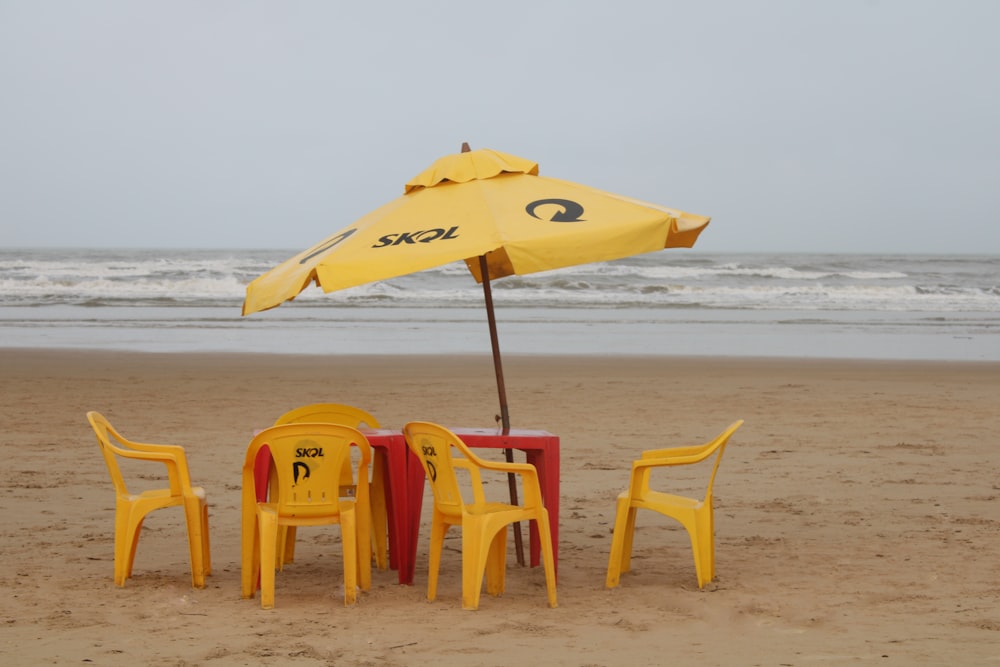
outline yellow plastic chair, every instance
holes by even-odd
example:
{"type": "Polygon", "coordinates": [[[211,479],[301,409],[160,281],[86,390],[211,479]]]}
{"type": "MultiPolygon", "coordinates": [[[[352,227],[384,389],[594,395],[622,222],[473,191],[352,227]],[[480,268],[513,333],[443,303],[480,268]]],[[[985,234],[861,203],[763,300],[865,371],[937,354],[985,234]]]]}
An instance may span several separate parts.
{"type": "MultiPolygon", "coordinates": [[[[373,552],[376,565],[380,570],[388,569],[388,517],[386,503],[384,453],[375,448],[373,455],[370,504],[358,508],[360,533],[370,534],[370,539],[359,540],[359,558],[371,560],[373,552]]],[[[333,403],[314,403],[297,408],[285,413],[276,420],[275,425],[295,423],[329,423],[340,424],[356,428],[367,427],[377,429],[380,425],[376,418],[365,410],[348,405],[333,403]]],[[[296,529],[288,526],[279,537],[279,567],[294,560],[296,529]]],[[[362,590],[368,590],[371,581],[362,581],[362,590]]],[[[349,469],[344,472],[345,481],[351,474],[349,469]]]]}
{"type": "Polygon", "coordinates": [[[211,572],[207,501],[203,488],[192,486],[184,449],[180,446],[141,443],[130,441],[120,435],[100,413],[91,410],[86,416],[95,433],[115,488],[116,498],[114,562],[114,580],[116,585],[124,587],[127,578],[131,577],[137,544],[145,516],[156,509],[183,505],[187,525],[193,587],[199,588],[205,587],[205,576],[211,572]],[[149,490],[137,494],[128,492],[117,457],[165,464],[170,488],[149,490]]]}
{"type": "Polygon", "coordinates": [[[462,609],[473,610],[478,608],[484,574],[487,581],[487,592],[497,597],[503,593],[505,580],[507,526],[513,522],[535,520],[538,524],[549,607],[557,607],[556,583],[548,512],[543,504],[536,468],[530,464],[485,461],[476,456],[460,438],[442,426],[425,422],[410,422],[402,429],[409,448],[420,460],[432,489],[434,500],[432,518],[427,599],[433,601],[436,597],[438,574],[445,535],[451,526],[459,525],[462,532],[462,609]],[[525,503],[521,506],[486,501],[481,478],[481,470],[519,474],[525,503]],[[473,501],[468,504],[463,498],[455,468],[467,470],[471,481],[473,501]],[[454,457],[452,447],[461,455],[454,457]]]}
{"type": "Polygon", "coordinates": [[[715,577],[714,521],[712,488],[725,447],[733,433],[744,423],[742,419],[730,425],[724,432],[704,445],[649,450],[642,453],[641,459],[633,461],[629,489],[618,496],[615,522],[605,587],[612,588],[618,585],[621,574],[630,570],[636,514],[638,509],[649,509],[678,520],[688,532],[694,557],[699,589],[715,577]],[[694,464],[705,460],[716,454],[704,499],[700,500],[651,490],[649,485],[652,469],[660,467],[694,464]]]}
{"type": "Polygon", "coordinates": [[[248,446],[242,474],[242,597],[253,598],[258,576],[260,581],[262,609],[273,609],[279,533],[283,527],[340,524],[343,556],[345,605],[356,603],[359,571],[370,570],[370,564],[358,561],[357,508],[368,502],[369,489],[368,476],[371,459],[371,448],[366,438],[356,429],[339,424],[308,423],[274,426],[258,433],[248,446]],[[274,463],[275,484],[271,487],[272,495],[267,502],[257,502],[254,473],[257,456],[263,446],[269,447],[274,463]],[[350,481],[351,490],[343,487],[342,471],[350,464],[350,449],[356,445],[362,453],[355,476],[350,481]],[[344,497],[356,490],[356,497],[344,497]]]}

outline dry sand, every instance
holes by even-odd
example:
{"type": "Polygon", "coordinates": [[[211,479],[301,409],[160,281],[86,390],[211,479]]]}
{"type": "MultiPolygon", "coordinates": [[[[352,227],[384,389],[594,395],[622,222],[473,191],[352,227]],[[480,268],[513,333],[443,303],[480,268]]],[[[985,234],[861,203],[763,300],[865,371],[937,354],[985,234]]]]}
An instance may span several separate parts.
{"type": "MultiPolygon", "coordinates": [[[[943,665],[1000,664],[1000,364],[870,362],[672,358],[509,358],[505,366],[513,426],[547,429],[562,437],[562,498],[559,608],[546,607],[542,571],[510,564],[504,597],[483,596],[478,612],[461,611],[458,536],[445,551],[438,601],[426,602],[426,524],[421,534],[415,586],[399,586],[394,572],[374,572],[372,589],[352,608],[343,607],[337,529],[301,529],[296,562],[278,575],[274,611],[240,598],[239,535],[240,465],[252,432],[292,407],[315,401],[350,402],[373,412],[390,428],[418,418],[455,426],[491,426],[497,408],[492,366],[488,357],[338,357],[100,353],[0,349],[2,416],[3,605],[0,614],[0,665],[535,665],[943,665]],[[172,509],[151,514],[140,540],[133,577],[122,590],[112,585],[113,490],[84,413],[98,409],[128,438],[185,445],[195,481],[209,492],[214,570],[206,590],[191,590],[181,511],[172,509]],[[615,496],[626,485],[630,462],[642,449],[706,441],[738,417],[747,421],[730,443],[716,484],[717,580],[699,591],[686,535],[675,525],[650,513],[640,515],[632,571],[614,591],[604,588],[615,496]]],[[[679,473],[661,479],[661,488],[688,478],[679,473]]]]}

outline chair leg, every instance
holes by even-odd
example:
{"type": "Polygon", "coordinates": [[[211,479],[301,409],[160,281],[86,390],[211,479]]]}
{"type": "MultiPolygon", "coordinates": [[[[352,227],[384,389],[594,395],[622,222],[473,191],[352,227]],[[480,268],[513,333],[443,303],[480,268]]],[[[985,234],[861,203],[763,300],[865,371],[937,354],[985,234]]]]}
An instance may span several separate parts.
{"type": "Polygon", "coordinates": [[[271,512],[264,511],[258,513],[258,517],[260,541],[260,571],[261,605],[262,609],[270,609],[274,608],[276,559],[276,547],[278,528],[276,515],[271,512]]]}
{"type": "Polygon", "coordinates": [[[202,524],[202,543],[204,571],[206,576],[211,575],[211,553],[209,533],[208,504],[205,502],[201,504],[202,524]]]}
{"type": "MultiPolygon", "coordinates": [[[[482,584],[490,549],[483,546],[488,538],[492,545],[493,539],[487,537],[486,532],[481,526],[474,526],[463,523],[462,528],[462,609],[467,610],[477,610],[481,594],[482,584]]],[[[501,530],[505,531],[506,527],[501,530]]]]}
{"type": "Polygon", "coordinates": [[[557,608],[556,578],[555,565],[553,561],[553,548],[549,522],[548,510],[543,508],[537,520],[543,561],[543,565],[546,581],[548,603],[551,608],[557,608]]]}
{"type": "Polygon", "coordinates": [[[349,501],[351,507],[345,507],[346,503],[342,504],[340,515],[344,573],[344,596],[345,606],[353,605],[357,602],[358,582],[358,573],[359,563],[357,562],[358,546],[357,514],[353,502],[349,501]]]}
{"type": "Polygon", "coordinates": [[[205,588],[205,576],[204,553],[203,501],[197,496],[189,496],[184,499],[184,509],[187,526],[190,559],[192,571],[192,587],[197,588],[205,588]]]}
{"type": "Polygon", "coordinates": [[[499,596],[503,594],[505,585],[506,552],[507,538],[507,527],[505,526],[496,533],[490,543],[486,563],[486,584],[487,593],[494,596],[499,596]]]}
{"type": "Polygon", "coordinates": [[[132,505],[119,500],[116,506],[114,541],[114,583],[118,586],[124,586],[126,578],[128,555],[128,545],[132,537],[130,533],[131,518],[130,516],[132,505]]]}
{"type": "Polygon", "coordinates": [[[706,578],[705,566],[701,557],[700,538],[697,527],[693,525],[685,525],[689,536],[694,559],[694,563],[696,571],[696,577],[699,589],[703,587],[707,580],[706,578]]]}
{"type": "Polygon", "coordinates": [[[256,502],[250,507],[245,502],[242,508],[241,524],[241,594],[244,599],[252,598],[257,589],[260,563],[260,544],[259,523],[256,517],[256,502]]]}
{"type": "Polygon", "coordinates": [[[378,448],[373,454],[371,493],[371,518],[372,542],[376,567],[380,570],[388,570],[388,515],[386,499],[386,468],[387,464],[385,454],[378,448]]]}
{"type": "Polygon", "coordinates": [[[637,508],[630,505],[627,511],[622,560],[622,567],[621,569],[622,573],[631,571],[631,560],[634,548],[634,538],[636,521],[638,512],[637,508]]]}
{"type": "MultiPolygon", "coordinates": [[[[283,565],[294,561],[294,555],[296,535],[296,526],[281,526],[278,530],[278,538],[276,544],[276,561],[279,569],[283,568],[283,565]]],[[[268,483],[268,498],[277,498],[278,490],[277,477],[272,466],[268,483]]]]}
{"type": "Polygon", "coordinates": [[[709,577],[708,581],[713,581],[716,577],[715,561],[714,516],[714,512],[710,498],[704,511],[707,513],[707,528],[703,531],[706,536],[707,544],[708,573],[709,577]]]}
{"type": "Polygon", "coordinates": [[[427,600],[432,601],[436,599],[436,594],[442,549],[444,538],[450,526],[447,524],[442,516],[435,512],[432,519],[429,554],[428,577],[427,600]]]}
{"type": "Polygon", "coordinates": [[[118,572],[121,578],[117,585],[124,586],[127,579],[132,577],[134,561],[138,543],[146,513],[139,509],[133,507],[129,512],[123,545],[125,549],[122,560],[122,569],[118,572]]]}
{"type": "Polygon", "coordinates": [[[616,513],[606,579],[606,588],[614,588],[619,584],[620,576],[628,567],[625,562],[626,554],[630,554],[631,548],[631,532],[634,528],[634,509],[630,508],[630,499],[627,493],[619,496],[616,502],[616,513]]]}
{"type": "Polygon", "coordinates": [[[276,547],[277,551],[279,570],[286,564],[294,562],[295,544],[297,533],[297,526],[282,526],[279,530],[279,539],[276,547]]]}
{"type": "Polygon", "coordinates": [[[699,588],[703,588],[705,584],[711,582],[714,578],[714,537],[712,523],[712,512],[710,506],[704,506],[695,512],[687,526],[694,554],[698,584],[699,588]]]}
{"type": "Polygon", "coordinates": [[[360,499],[355,503],[356,523],[356,564],[358,585],[363,592],[371,589],[372,534],[370,499],[360,499]]]}

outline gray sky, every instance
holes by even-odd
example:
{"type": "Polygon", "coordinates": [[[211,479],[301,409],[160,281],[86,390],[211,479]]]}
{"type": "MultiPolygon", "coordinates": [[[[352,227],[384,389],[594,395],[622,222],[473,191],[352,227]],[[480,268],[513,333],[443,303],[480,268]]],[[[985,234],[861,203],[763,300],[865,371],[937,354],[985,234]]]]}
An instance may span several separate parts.
{"type": "Polygon", "coordinates": [[[0,246],[86,246],[304,248],[403,192],[405,181],[464,142],[536,160],[544,174],[713,217],[697,248],[710,251],[1000,252],[1000,3],[989,0],[672,1],[508,0],[504,2],[165,1],[161,2],[0,0],[0,246]]]}

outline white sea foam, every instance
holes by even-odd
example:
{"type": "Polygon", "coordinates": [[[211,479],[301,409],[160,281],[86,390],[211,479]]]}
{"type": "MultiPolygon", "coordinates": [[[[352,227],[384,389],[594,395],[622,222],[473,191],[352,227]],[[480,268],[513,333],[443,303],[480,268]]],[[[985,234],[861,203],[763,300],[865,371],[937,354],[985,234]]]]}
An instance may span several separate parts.
{"type": "MultiPolygon", "coordinates": [[[[901,354],[924,358],[1000,359],[1000,256],[964,257],[829,255],[714,255],[684,251],[666,251],[627,259],[495,280],[492,289],[505,346],[512,352],[721,353],[805,353],[811,356],[856,356],[863,353],[850,346],[868,337],[861,349],[875,356],[901,354]]],[[[239,317],[246,284],[292,255],[295,251],[155,250],[14,250],[0,250],[0,345],[183,348],[286,350],[289,340],[297,341],[297,349],[399,349],[415,343],[421,350],[482,348],[483,294],[463,262],[329,294],[312,287],[281,308],[247,318],[239,317]]]]}

